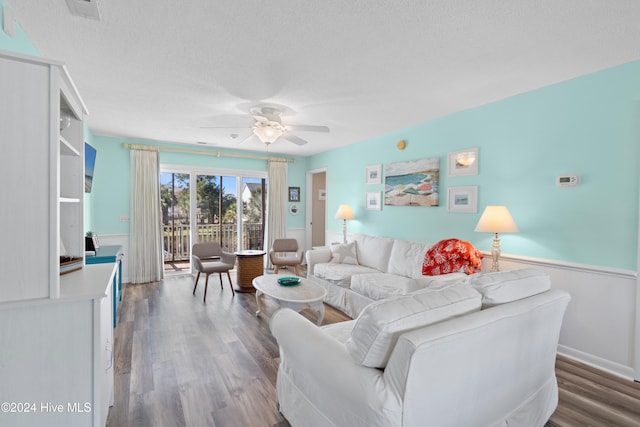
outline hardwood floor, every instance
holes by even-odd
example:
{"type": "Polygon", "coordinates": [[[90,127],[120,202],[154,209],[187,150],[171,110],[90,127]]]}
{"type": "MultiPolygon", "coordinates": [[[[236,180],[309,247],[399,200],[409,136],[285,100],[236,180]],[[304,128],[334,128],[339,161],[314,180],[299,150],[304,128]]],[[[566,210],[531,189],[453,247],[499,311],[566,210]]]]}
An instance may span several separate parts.
{"type": "MultiPolygon", "coordinates": [[[[115,334],[115,404],[110,410],[107,425],[111,427],[138,426],[275,426],[290,426],[278,411],[275,384],[279,360],[277,344],[270,334],[266,316],[255,317],[256,305],[254,294],[232,294],[226,279],[221,290],[216,276],[211,277],[206,304],[202,300],[204,280],[198,287],[196,295],[192,295],[194,276],[174,276],[157,283],[141,285],[126,285],[115,334]]],[[[560,389],[560,405],[546,426],[640,426],[640,385],[584,366],[559,356],[557,363],[557,372],[560,389]]],[[[324,324],[347,320],[348,316],[326,305],[324,324]]],[[[267,317],[279,307],[272,300],[263,296],[267,317]]],[[[317,318],[313,310],[304,310],[301,314],[315,322],[317,318]]]]}

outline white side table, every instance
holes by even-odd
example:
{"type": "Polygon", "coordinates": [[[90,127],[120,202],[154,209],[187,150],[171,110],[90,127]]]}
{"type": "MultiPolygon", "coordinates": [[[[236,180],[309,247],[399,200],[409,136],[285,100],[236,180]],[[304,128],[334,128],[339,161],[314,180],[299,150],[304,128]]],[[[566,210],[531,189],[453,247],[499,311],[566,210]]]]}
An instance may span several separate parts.
{"type": "Polygon", "coordinates": [[[300,278],[300,284],[292,286],[283,286],[278,283],[277,279],[288,276],[280,274],[270,274],[259,276],[253,279],[253,286],[256,290],[256,301],[258,308],[256,312],[257,316],[261,314],[262,310],[260,295],[264,294],[278,301],[281,307],[286,307],[294,310],[299,311],[306,305],[318,312],[318,317],[317,324],[321,326],[324,316],[324,306],[323,302],[327,293],[325,288],[305,278],[300,278]]]}

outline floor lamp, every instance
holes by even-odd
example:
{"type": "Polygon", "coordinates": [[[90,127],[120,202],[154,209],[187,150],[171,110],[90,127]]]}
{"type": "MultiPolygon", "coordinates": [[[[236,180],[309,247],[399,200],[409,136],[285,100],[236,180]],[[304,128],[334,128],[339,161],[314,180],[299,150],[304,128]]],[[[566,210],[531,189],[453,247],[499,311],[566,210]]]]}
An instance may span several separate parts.
{"type": "Polygon", "coordinates": [[[347,243],[347,220],[355,218],[351,208],[348,204],[343,204],[339,206],[339,207],[335,217],[337,219],[343,219],[343,243],[347,243]]]}
{"type": "Polygon", "coordinates": [[[491,253],[492,255],[492,266],[490,271],[495,272],[499,271],[500,244],[499,233],[511,233],[519,231],[509,211],[506,206],[487,206],[484,211],[475,229],[476,232],[485,232],[494,233],[493,245],[491,253]]]}

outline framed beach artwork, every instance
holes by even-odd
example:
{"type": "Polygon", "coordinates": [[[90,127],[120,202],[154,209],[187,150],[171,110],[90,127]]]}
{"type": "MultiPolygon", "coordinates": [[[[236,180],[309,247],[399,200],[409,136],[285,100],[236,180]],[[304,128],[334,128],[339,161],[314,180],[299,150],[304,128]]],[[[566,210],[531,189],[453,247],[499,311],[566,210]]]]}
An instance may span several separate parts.
{"type": "Polygon", "coordinates": [[[469,213],[477,213],[477,200],[478,186],[461,186],[459,187],[450,187],[448,190],[448,212],[469,213]]]}
{"type": "Polygon", "coordinates": [[[381,193],[378,191],[374,192],[367,192],[366,195],[366,199],[365,206],[366,210],[374,210],[378,211],[381,210],[381,193]]]}
{"type": "Polygon", "coordinates": [[[448,153],[448,177],[476,175],[478,174],[478,165],[479,161],[478,154],[478,147],[448,153]]]}
{"type": "Polygon", "coordinates": [[[288,187],[289,197],[289,201],[292,202],[300,202],[300,187],[288,187]]]}
{"type": "Polygon", "coordinates": [[[389,164],[385,165],[384,171],[385,179],[385,186],[384,205],[397,206],[438,206],[439,200],[439,187],[440,157],[430,158],[389,164]]]}
{"type": "Polygon", "coordinates": [[[367,166],[366,171],[366,183],[369,184],[381,184],[382,165],[378,163],[378,165],[367,166]]]}

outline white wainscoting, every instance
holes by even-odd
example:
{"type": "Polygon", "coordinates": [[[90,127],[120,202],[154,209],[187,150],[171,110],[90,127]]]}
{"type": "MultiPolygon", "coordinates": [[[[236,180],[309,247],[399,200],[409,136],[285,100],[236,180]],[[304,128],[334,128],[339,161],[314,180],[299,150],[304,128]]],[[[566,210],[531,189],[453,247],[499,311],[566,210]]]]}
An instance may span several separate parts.
{"type": "MultiPolygon", "coordinates": [[[[286,238],[295,238],[297,241],[299,246],[305,253],[308,248],[306,242],[306,228],[288,228],[286,232],[286,238]]],[[[306,257],[303,258],[303,264],[306,264],[306,257]]]]}
{"type": "MultiPolygon", "coordinates": [[[[630,379],[637,378],[640,373],[634,373],[635,325],[636,319],[636,272],[605,267],[570,263],[503,254],[500,260],[500,270],[534,267],[544,270],[551,276],[552,287],[567,290],[571,295],[572,299],[566,311],[561,332],[558,352],[596,367],[630,379]]],[[[483,262],[483,271],[489,271],[491,266],[491,255],[486,253],[483,262]]]]}
{"type": "MultiPolygon", "coordinates": [[[[500,261],[501,270],[524,268],[540,268],[550,275],[553,287],[567,290],[571,295],[572,299],[566,311],[561,332],[558,353],[629,379],[640,379],[640,372],[634,372],[634,362],[636,343],[636,302],[637,272],[598,266],[572,263],[514,255],[503,254],[500,261]]],[[[327,231],[326,242],[342,241],[342,233],[327,231]]],[[[485,253],[482,271],[489,272],[491,267],[491,253],[485,253]]]]}

